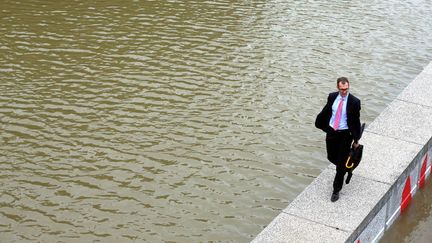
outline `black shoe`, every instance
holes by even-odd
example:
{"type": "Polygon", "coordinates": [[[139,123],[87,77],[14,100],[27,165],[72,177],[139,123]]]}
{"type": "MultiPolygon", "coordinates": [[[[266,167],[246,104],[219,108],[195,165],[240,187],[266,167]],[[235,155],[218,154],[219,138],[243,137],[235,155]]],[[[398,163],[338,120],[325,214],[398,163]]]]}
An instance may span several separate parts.
{"type": "Polygon", "coordinates": [[[331,202],[336,202],[339,198],[339,192],[333,192],[331,198],[331,202]]]}

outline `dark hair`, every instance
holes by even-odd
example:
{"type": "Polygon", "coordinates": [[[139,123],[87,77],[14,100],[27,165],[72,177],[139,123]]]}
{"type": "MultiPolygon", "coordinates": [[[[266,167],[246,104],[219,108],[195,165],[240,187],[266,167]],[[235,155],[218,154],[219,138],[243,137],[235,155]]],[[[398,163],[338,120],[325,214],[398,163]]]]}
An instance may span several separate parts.
{"type": "Polygon", "coordinates": [[[339,85],[339,83],[345,84],[346,83],[347,83],[349,84],[349,80],[345,77],[339,77],[337,80],[337,85],[339,85]]]}

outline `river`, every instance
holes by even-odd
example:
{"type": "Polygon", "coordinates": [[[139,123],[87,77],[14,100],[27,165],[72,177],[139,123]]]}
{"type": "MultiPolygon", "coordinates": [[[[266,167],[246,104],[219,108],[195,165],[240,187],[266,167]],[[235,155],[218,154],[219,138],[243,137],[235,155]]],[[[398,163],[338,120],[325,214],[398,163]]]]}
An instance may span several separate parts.
{"type": "Polygon", "coordinates": [[[138,241],[159,242],[250,241],[329,164],[325,158],[324,135],[314,127],[313,123],[329,92],[334,91],[337,77],[346,75],[351,81],[351,92],[362,99],[361,121],[370,123],[432,59],[432,2],[419,0],[397,1],[334,1],[226,0],[208,1],[188,0],[94,1],[3,0],[0,4],[0,166],[0,242],[103,242],[138,241]]]}

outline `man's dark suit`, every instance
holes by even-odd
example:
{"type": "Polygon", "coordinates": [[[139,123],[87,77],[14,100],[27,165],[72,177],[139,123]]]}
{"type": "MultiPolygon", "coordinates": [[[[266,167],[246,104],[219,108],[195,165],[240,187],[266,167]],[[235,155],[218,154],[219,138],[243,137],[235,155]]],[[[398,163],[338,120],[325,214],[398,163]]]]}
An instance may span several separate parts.
{"type": "Polygon", "coordinates": [[[326,138],[327,157],[330,162],[336,165],[336,176],[333,185],[335,193],[336,192],[340,191],[343,185],[343,181],[346,171],[345,166],[345,162],[348,157],[349,152],[353,139],[356,144],[360,138],[360,131],[361,127],[360,120],[360,111],[361,107],[360,100],[351,94],[348,94],[348,102],[346,108],[348,130],[335,131],[329,124],[332,114],[332,106],[339,93],[340,92],[334,92],[329,94],[326,104],[315,120],[315,126],[327,133],[326,138]]]}
{"type": "MultiPolygon", "coordinates": [[[[356,144],[360,138],[360,130],[361,126],[360,121],[360,111],[361,107],[360,100],[353,95],[348,93],[348,101],[346,109],[347,111],[347,122],[349,130],[356,144]]],[[[315,122],[315,126],[320,129],[327,133],[334,130],[329,125],[332,113],[332,105],[339,93],[340,92],[333,92],[328,95],[327,102],[323,109],[318,115],[315,122]]]]}

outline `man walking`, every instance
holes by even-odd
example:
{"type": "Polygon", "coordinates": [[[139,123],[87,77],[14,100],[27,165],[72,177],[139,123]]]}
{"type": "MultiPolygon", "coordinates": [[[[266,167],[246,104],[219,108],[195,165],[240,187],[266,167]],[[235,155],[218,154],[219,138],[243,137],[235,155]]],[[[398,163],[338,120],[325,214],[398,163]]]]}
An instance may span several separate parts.
{"type": "Polygon", "coordinates": [[[361,107],[360,100],[349,92],[349,83],[348,79],[344,77],[337,78],[337,86],[338,92],[334,92],[329,94],[327,99],[327,103],[317,117],[315,123],[316,127],[326,132],[326,143],[327,157],[330,162],[336,165],[336,173],[333,184],[333,192],[331,196],[331,201],[334,202],[339,199],[339,192],[342,188],[345,174],[347,171],[345,167],[345,163],[349,155],[351,145],[355,148],[359,146],[358,141],[361,135],[360,132],[360,113],[361,107]]]}

